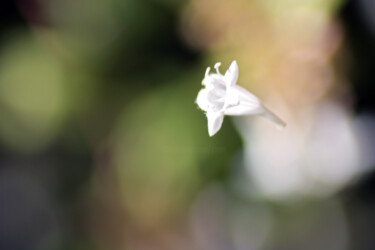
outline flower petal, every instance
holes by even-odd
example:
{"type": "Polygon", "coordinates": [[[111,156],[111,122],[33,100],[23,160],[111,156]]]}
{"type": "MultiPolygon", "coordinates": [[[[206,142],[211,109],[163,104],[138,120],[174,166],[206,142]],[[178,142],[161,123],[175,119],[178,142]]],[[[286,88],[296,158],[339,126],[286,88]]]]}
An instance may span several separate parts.
{"type": "Polygon", "coordinates": [[[224,114],[221,112],[207,112],[206,114],[208,121],[208,132],[211,137],[217,133],[220,129],[222,125],[224,117],[224,114]]]}
{"type": "Polygon", "coordinates": [[[235,92],[238,96],[241,103],[249,105],[260,105],[260,100],[254,95],[245,89],[237,85],[236,85],[231,88],[231,92],[235,92]]]}
{"type": "Polygon", "coordinates": [[[224,110],[224,114],[227,115],[235,116],[248,115],[258,115],[263,113],[264,111],[263,106],[261,105],[256,105],[238,104],[240,105],[230,106],[224,110]]]}
{"type": "Polygon", "coordinates": [[[225,81],[228,87],[235,85],[235,84],[237,81],[239,72],[237,62],[234,60],[226,72],[224,76],[225,81]]]}
{"type": "Polygon", "coordinates": [[[224,88],[226,87],[226,83],[222,75],[217,74],[215,73],[211,73],[202,80],[202,85],[203,85],[209,88],[214,88],[219,87],[224,88]]]}
{"type": "Polygon", "coordinates": [[[232,88],[228,88],[226,92],[225,101],[225,108],[238,105],[239,103],[239,96],[236,90],[232,91],[234,90],[232,88]]]}
{"type": "Polygon", "coordinates": [[[207,97],[208,91],[206,89],[202,89],[198,94],[196,101],[196,102],[200,109],[204,110],[202,111],[207,111],[209,106],[209,103],[207,97]]]}

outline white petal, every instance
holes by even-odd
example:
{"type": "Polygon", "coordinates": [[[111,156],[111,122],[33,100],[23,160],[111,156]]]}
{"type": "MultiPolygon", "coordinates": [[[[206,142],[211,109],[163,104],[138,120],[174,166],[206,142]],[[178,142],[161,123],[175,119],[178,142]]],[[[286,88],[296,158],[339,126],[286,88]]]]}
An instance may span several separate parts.
{"type": "Polygon", "coordinates": [[[209,88],[213,88],[222,86],[222,88],[225,88],[226,84],[224,80],[223,76],[215,73],[211,73],[202,80],[202,84],[207,87],[209,88]]]}
{"type": "Polygon", "coordinates": [[[286,123],[265,107],[261,103],[259,99],[254,95],[245,89],[237,85],[236,85],[231,88],[231,92],[235,92],[239,95],[240,105],[226,109],[225,114],[230,115],[242,115],[240,114],[248,115],[259,114],[265,118],[273,122],[280,128],[285,127],[286,123]]]}
{"type": "Polygon", "coordinates": [[[225,103],[226,107],[234,106],[239,104],[239,96],[237,92],[238,91],[232,91],[232,88],[228,88],[226,92],[225,103]]]}
{"type": "Polygon", "coordinates": [[[225,99],[224,97],[220,98],[222,97],[216,95],[210,91],[207,95],[207,101],[209,104],[209,109],[216,112],[221,111],[224,107],[225,103],[225,99]]]}
{"type": "Polygon", "coordinates": [[[225,109],[224,114],[227,115],[237,116],[244,115],[258,115],[263,113],[264,111],[263,107],[260,105],[256,105],[238,104],[240,105],[231,106],[225,109]]]}
{"type": "Polygon", "coordinates": [[[208,109],[209,103],[207,97],[208,91],[206,89],[202,89],[198,94],[196,101],[197,105],[198,103],[199,108],[203,110],[203,111],[207,111],[208,109]]]}
{"type": "Polygon", "coordinates": [[[243,88],[237,85],[235,85],[227,89],[226,104],[225,111],[225,115],[231,115],[235,116],[244,115],[255,115],[263,113],[264,109],[261,103],[258,98],[243,88]]]}
{"type": "Polygon", "coordinates": [[[216,134],[220,129],[222,125],[224,117],[224,114],[221,112],[207,112],[206,114],[208,121],[208,130],[209,136],[212,136],[216,134]]]}
{"type": "Polygon", "coordinates": [[[254,95],[245,89],[237,85],[234,85],[230,90],[231,92],[235,92],[239,97],[240,102],[249,105],[260,105],[260,100],[254,95]]]}
{"type": "Polygon", "coordinates": [[[226,82],[228,87],[231,86],[235,85],[235,84],[237,81],[239,72],[237,62],[235,61],[234,60],[226,72],[224,77],[225,81],[226,82]]]}
{"type": "Polygon", "coordinates": [[[220,99],[221,99],[224,104],[225,97],[226,99],[226,94],[225,90],[218,88],[213,88],[211,89],[207,89],[207,99],[210,101],[214,101],[220,99]]]}
{"type": "Polygon", "coordinates": [[[282,128],[286,126],[286,123],[283,121],[277,116],[272,112],[262,105],[257,105],[253,106],[241,104],[239,105],[227,108],[224,113],[226,115],[238,116],[245,115],[259,115],[275,123],[278,128],[282,128]]]}

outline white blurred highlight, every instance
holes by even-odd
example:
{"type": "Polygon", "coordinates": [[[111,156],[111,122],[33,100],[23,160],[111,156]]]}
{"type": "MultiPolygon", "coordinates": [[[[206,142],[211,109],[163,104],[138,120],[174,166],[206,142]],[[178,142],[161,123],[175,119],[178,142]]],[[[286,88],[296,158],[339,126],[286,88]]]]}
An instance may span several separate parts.
{"type": "Polygon", "coordinates": [[[337,191],[352,181],[368,167],[375,162],[370,150],[362,151],[370,141],[363,139],[371,137],[371,126],[369,122],[375,120],[367,118],[367,122],[353,122],[351,116],[341,104],[330,101],[320,103],[315,109],[302,109],[298,115],[284,110],[283,116],[287,117],[289,126],[282,131],[276,130],[260,119],[238,119],[238,124],[245,142],[245,166],[247,171],[261,195],[274,199],[280,199],[302,197],[307,195],[320,196],[325,196],[337,191]]]}

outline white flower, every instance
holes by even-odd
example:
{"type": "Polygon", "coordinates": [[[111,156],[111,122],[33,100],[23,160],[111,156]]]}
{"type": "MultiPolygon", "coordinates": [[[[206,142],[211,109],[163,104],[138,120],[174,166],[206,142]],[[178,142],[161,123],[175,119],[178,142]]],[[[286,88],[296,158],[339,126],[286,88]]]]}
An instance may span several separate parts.
{"type": "Polygon", "coordinates": [[[280,119],[265,107],[261,103],[258,98],[243,88],[237,85],[236,84],[238,77],[238,66],[235,60],[233,61],[224,76],[219,71],[220,63],[216,63],[214,67],[216,69],[216,73],[210,73],[210,67],[207,68],[202,84],[206,87],[198,93],[196,102],[201,109],[206,112],[206,114],[208,121],[208,128],[209,136],[212,136],[218,132],[221,127],[225,115],[239,116],[242,115],[260,115],[276,123],[280,127],[284,127],[286,124],[280,119]]]}

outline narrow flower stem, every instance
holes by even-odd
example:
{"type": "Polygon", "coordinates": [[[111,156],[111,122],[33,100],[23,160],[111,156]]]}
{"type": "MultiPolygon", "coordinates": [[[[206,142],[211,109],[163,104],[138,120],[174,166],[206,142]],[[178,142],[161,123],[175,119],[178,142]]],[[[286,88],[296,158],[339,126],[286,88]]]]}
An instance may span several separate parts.
{"type": "Polygon", "coordinates": [[[277,128],[281,129],[285,127],[286,125],[287,124],[271,111],[265,107],[262,108],[264,108],[264,112],[260,115],[267,119],[275,123],[277,128]]]}

